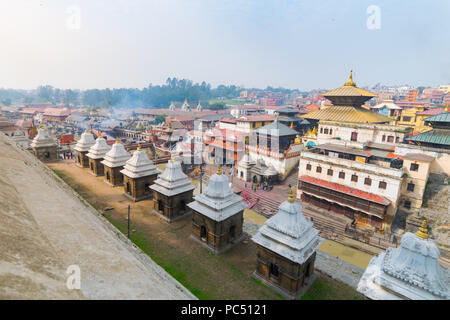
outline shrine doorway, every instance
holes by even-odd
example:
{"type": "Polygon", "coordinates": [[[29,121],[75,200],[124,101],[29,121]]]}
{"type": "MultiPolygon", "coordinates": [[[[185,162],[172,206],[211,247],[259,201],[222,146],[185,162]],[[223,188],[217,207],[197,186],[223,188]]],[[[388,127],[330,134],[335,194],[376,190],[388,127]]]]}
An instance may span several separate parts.
{"type": "Polygon", "coordinates": [[[278,278],[279,274],[279,269],[277,265],[273,263],[270,264],[269,273],[270,271],[270,276],[272,276],[278,278]]]}
{"type": "Polygon", "coordinates": [[[203,224],[200,229],[200,238],[204,241],[208,240],[207,239],[207,231],[205,226],[203,224]]]}
{"type": "Polygon", "coordinates": [[[229,240],[231,241],[235,239],[236,233],[236,228],[234,225],[230,227],[229,232],[229,240]]]}

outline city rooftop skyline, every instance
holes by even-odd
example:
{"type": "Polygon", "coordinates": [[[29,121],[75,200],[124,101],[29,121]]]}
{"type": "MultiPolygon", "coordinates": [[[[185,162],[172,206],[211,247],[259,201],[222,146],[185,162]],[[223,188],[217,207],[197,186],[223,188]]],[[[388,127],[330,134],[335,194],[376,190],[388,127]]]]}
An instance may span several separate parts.
{"type": "Polygon", "coordinates": [[[406,4],[387,1],[273,1],[205,1],[201,0],[131,1],[76,1],[18,1],[0,3],[2,49],[0,53],[0,88],[32,89],[45,84],[64,89],[69,88],[75,89],[132,87],[141,88],[164,83],[168,77],[186,78],[198,82],[205,81],[213,85],[230,84],[260,88],[270,86],[304,90],[333,88],[345,83],[351,68],[358,86],[372,86],[378,83],[389,85],[409,84],[414,86],[446,84],[450,82],[450,43],[442,36],[450,31],[450,19],[445,19],[450,7],[449,1],[411,1],[406,4]]]}

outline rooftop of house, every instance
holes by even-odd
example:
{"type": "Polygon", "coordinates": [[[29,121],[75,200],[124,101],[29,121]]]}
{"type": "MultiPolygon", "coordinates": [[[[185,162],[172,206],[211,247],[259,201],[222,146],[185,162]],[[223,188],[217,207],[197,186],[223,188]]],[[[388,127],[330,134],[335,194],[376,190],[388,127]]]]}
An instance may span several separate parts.
{"type": "Polygon", "coordinates": [[[294,130],[277,120],[275,120],[275,121],[271,123],[259,128],[255,130],[256,133],[264,135],[277,136],[277,137],[288,136],[297,135],[297,131],[294,130]]]}
{"type": "Polygon", "coordinates": [[[262,114],[264,115],[259,115],[243,116],[237,119],[237,122],[256,122],[267,121],[271,121],[275,120],[275,116],[274,115],[262,114]]]}
{"type": "Polygon", "coordinates": [[[435,158],[424,154],[416,153],[408,153],[402,157],[405,159],[408,159],[418,161],[428,162],[432,162],[435,158]]]}

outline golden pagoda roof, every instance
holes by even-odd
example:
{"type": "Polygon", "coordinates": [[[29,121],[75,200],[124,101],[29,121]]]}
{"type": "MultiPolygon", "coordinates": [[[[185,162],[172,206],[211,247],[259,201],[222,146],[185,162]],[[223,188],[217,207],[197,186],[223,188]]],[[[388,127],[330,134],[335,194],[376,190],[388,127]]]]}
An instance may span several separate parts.
{"type": "Polygon", "coordinates": [[[301,116],[302,117],[308,119],[319,120],[323,120],[343,122],[368,123],[383,123],[390,122],[391,119],[379,113],[373,112],[363,108],[359,108],[354,106],[332,106],[328,108],[310,112],[306,114],[301,116]]]}
{"type": "Polygon", "coordinates": [[[352,69],[348,81],[344,83],[344,85],[335,89],[334,89],[322,94],[322,95],[326,97],[329,96],[333,97],[344,96],[355,96],[376,97],[377,95],[373,93],[363,89],[357,87],[355,82],[353,81],[352,74],[352,69]]]}

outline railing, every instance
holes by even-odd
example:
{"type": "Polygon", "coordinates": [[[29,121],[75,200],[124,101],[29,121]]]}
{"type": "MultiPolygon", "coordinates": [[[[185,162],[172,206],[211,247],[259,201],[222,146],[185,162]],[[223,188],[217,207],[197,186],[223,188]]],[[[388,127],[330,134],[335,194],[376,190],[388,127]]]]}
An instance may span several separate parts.
{"type": "Polygon", "coordinates": [[[391,233],[385,233],[383,237],[379,237],[372,235],[368,232],[363,232],[356,230],[356,228],[348,224],[345,228],[345,235],[350,238],[367,244],[384,249],[391,247],[398,247],[398,240],[396,235],[391,233]]]}

